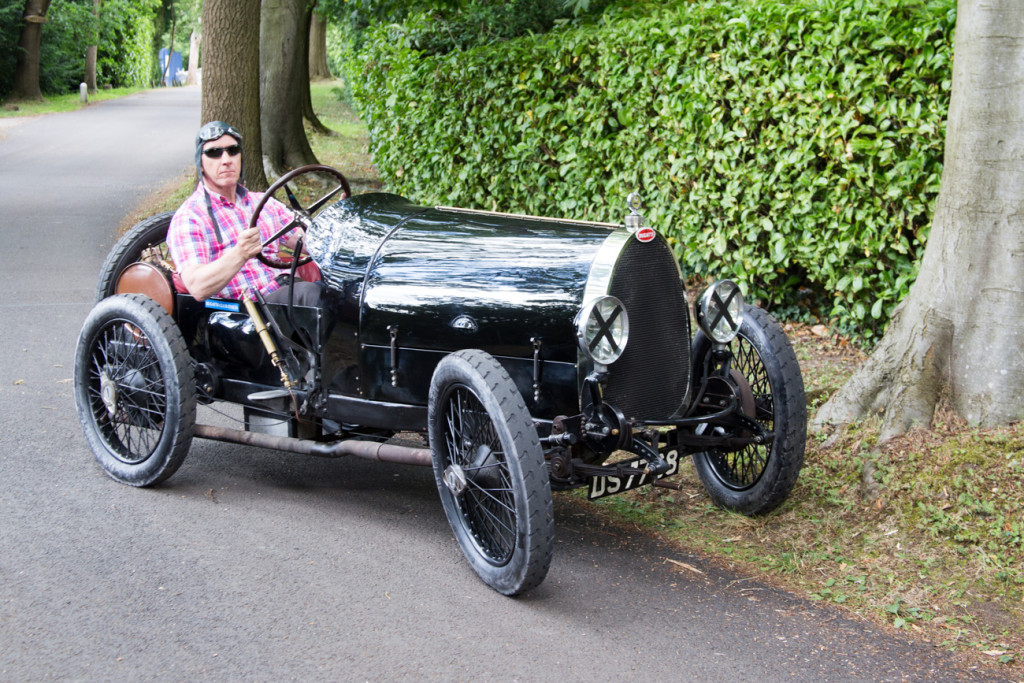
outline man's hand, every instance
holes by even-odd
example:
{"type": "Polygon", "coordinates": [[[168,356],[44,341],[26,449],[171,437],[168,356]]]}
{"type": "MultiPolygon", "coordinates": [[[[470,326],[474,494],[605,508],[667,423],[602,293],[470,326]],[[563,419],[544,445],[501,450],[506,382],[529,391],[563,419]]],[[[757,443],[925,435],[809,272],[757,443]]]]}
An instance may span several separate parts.
{"type": "Polygon", "coordinates": [[[244,257],[246,261],[254,257],[261,252],[262,246],[261,233],[258,227],[253,227],[245,230],[240,233],[235,246],[244,257]]]}

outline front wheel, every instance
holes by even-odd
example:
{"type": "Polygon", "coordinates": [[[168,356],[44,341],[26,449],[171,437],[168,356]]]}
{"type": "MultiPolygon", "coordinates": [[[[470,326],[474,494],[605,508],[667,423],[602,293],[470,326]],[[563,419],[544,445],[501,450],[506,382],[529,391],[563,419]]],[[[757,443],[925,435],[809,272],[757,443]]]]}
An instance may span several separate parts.
{"type": "MultiPolygon", "coordinates": [[[[729,344],[733,357],[731,367],[748,414],[775,436],[771,444],[751,444],[736,452],[710,451],[694,454],[692,458],[697,473],[710,498],[719,506],[748,515],[768,513],[785,501],[795,484],[804,459],[806,432],[806,399],[798,361],[781,325],[769,314],[761,309],[751,306],[746,308],[738,336],[729,344]]],[[[713,345],[700,331],[693,341],[693,364],[698,380],[713,345]]],[[[708,424],[707,429],[721,429],[708,424]]]]}
{"type": "Polygon", "coordinates": [[[75,358],[75,396],[80,422],[89,445],[99,463],[111,478],[132,486],[147,486],[157,484],[173,474],[184,460],[192,440],[196,411],[196,398],[193,372],[185,343],[175,322],[156,302],[142,295],[116,295],[105,299],[95,306],[85,321],[78,341],[75,358]]]}
{"type": "Polygon", "coordinates": [[[469,563],[484,582],[503,595],[514,595],[538,586],[546,576],[553,552],[553,504],[548,474],[535,428],[522,397],[508,373],[492,356],[480,350],[465,350],[445,356],[433,374],[429,395],[428,425],[435,477],[445,514],[469,563]]]}

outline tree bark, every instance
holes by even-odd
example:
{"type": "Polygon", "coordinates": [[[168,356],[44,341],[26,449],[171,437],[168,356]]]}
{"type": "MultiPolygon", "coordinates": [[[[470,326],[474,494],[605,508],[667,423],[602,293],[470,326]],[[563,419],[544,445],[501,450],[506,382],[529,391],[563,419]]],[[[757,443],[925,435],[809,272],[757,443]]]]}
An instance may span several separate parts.
{"type": "Polygon", "coordinates": [[[245,186],[254,190],[262,190],[268,186],[262,162],[262,147],[260,118],[260,0],[204,0],[202,11],[202,50],[204,66],[202,93],[202,122],[221,120],[237,127],[243,134],[243,161],[245,186]]]}
{"type": "MultiPolygon", "coordinates": [[[[304,120],[309,123],[316,132],[322,135],[334,135],[334,133],[324,125],[314,111],[311,100],[310,85],[311,81],[310,72],[310,61],[305,61],[302,77],[307,86],[303,90],[302,112],[304,120]]],[[[316,4],[315,0],[307,8],[305,14],[306,33],[312,41],[312,26],[315,15],[314,9],[316,4]]],[[[312,55],[312,43],[307,41],[307,52],[312,55]]],[[[326,53],[326,45],[323,49],[326,53]]]]}
{"type": "MultiPolygon", "coordinates": [[[[98,46],[94,44],[87,46],[86,50],[85,81],[88,93],[94,93],[97,91],[96,70],[97,54],[98,46]]],[[[93,7],[93,14],[96,18],[97,24],[99,19],[101,0],[94,0],[93,7]]]]}
{"type": "Polygon", "coordinates": [[[987,426],[1024,419],[1024,358],[1020,348],[1024,335],[1024,125],[1024,81],[1019,74],[1024,61],[1024,7],[1016,0],[959,0],[953,74],[942,183],[931,230],[918,277],[875,351],[844,387],[820,409],[811,427],[847,423],[873,412],[883,412],[882,441],[902,433],[915,424],[930,424],[938,398],[947,394],[954,409],[969,422],[987,426]]]}
{"type": "Polygon", "coordinates": [[[303,97],[308,97],[308,42],[309,30],[306,6],[308,0],[264,0],[260,33],[260,93],[264,171],[271,176],[279,176],[293,168],[318,162],[309,144],[303,124],[303,97]]]}
{"type": "Polygon", "coordinates": [[[200,34],[193,30],[190,35],[188,68],[186,79],[186,85],[196,85],[199,81],[199,74],[198,67],[200,59],[200,46],[201,38],[200,34]]]}
{"type": "Polygon", "coordinates": [[[328,80],[333,78],[327,60],[326,36],[327,20],[322,16],[314,11],[311,18],[309,44],[309,68],[310,80],[328,80]]]}
{"type": "Polygon", "coordinates": [[[40,44],[43,24],[46,20],[45,16],[50,4],[50,0],[26,0],[25,9],[18,47],[18,54],[12,90],[9,99],[13,101],[26,100],[43,100],[39,82],[40,44]]]}

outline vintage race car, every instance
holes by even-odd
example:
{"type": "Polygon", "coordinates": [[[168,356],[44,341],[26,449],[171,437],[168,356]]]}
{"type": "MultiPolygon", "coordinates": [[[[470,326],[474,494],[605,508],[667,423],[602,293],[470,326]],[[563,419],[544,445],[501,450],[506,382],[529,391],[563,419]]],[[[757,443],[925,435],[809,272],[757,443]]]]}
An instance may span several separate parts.
{"type": "MultiPolygon", "coordinates": [[[[713,502],[745,514],[767,513],[786,500],[804,460],[806,404],[798,361],[780,325],[767,312],[745,304],[737,284],[725,279],[712,284],[695,300],[696,335],[679,267],[667,240],[645,224],[632,195],[620,226],[417,204],[388,193],[351,196],[342,174],[320,165],[290,172],[271,187],[268,197],[284,189],[324,287],[321,306],[266,304],[256,292],[252,301],[197,300],[182,290],[163,246],[171,214],[160,214],[138,224],[115,245],[100,274],[96,304],[84,324],[76,349],[75,396],[84,435],[101,466],[114,479],[137,487],[157,484],[176,472],[195,437],[328,457],[356,456],[432,467],[446,516],[467,559],[481,579],[500,593],[513,595],[540,585],[549,570],[554,534],[552,491],[583,488],[592,499],[655,483],[664,487],[688,455],[713,502]],[[334,177],[331,191],[304,209],[286,183],[309,171],[334,177]],[[238,428],[196,424],[197,405],[216,402],[241,405],[238,428]]],[[[284,272],[313,266],[261,257],[284,272]]]]}

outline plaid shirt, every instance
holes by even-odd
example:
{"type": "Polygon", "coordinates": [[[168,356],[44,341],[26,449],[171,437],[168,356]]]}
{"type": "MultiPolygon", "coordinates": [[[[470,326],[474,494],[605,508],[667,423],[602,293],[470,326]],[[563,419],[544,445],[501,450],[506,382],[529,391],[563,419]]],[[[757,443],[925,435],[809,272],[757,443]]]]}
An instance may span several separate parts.
{"type": "MultiPolygon", "coordinates": [[[[168,231],[167,242],[172,259],[179,271],[188,266],[201,265],[215,261],[236,243],[239,233],[247,229],[252,213],[264,194],[240,189],[233,204],[215,192],[210,192],[211,204],[224,241],[219,244],[207,207],[202,185],[198,185],[196,190],[174,214],[168,231]]],[[[240,299],[247,290],[254,289],[268,295],[282,286],[274,279],[279,273],[263,264],[256,257],[248,260],[238,273],[215,297],[229,299],[240,299]]],[[[291,220],[293,215],[279,202],[271,197],[264,207],[258,222],[264,241],[291,220]]],[[[267,246],[264,252],[272,257],[277,255],[277,243],[267,246]]],[[[279,242],[294,234],[293,230],[280,238],[279,242]]]]}

